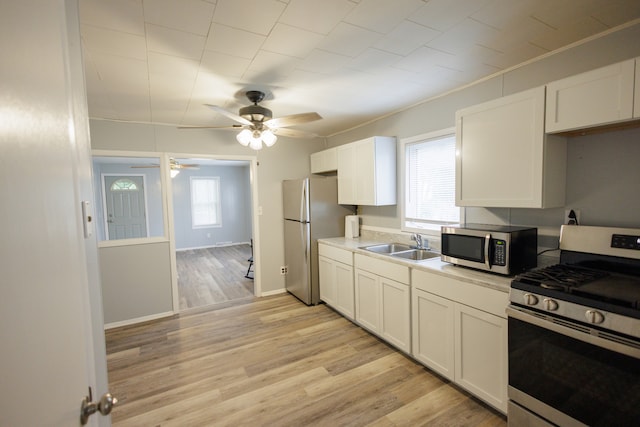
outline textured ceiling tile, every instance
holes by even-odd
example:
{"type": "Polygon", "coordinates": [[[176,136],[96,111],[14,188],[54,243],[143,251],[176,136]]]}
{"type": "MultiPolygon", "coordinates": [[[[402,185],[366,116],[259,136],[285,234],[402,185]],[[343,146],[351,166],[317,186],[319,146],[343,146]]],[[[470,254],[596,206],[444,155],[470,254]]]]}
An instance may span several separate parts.
{"type": "Polygon", "coordinates": [[[410,16],[410,20],[441,31],[446,31],[484,7],[492,1],[490,0],[459,0],[455,1],[447,0],[431,0],[410,16]]]}
{"type": "Polygon", "coordinates": [[[261,84],[272,84],[279,81],[290,74],[300,64],[300,59],[276,53],[264,51],[260,51],[250,65],[245,74],[244,79],[261,84]]]}
{"type": "Polygon", "coordinates": [[[471,15],[471,18],[497,29],[502,29],[526,18],[530,12],[533,3],[539,0],[520,0],[516,1],[510,0],[495,0],[471,15]]]}
{"type": "Polygon", "coordinates": [[[81,28],[85,48],[90,51],[95,55],[103,53],[137,59],[146,60],[146,43],[145,38],[141,36],[88,25],[82,25],[81,28]]]}
{"type": "Polygon", "coordinates": [[[400,55],[406,55],[437,37],[441,32],[410,21],[404,21],[374,44],[376,48],[400,55]]]}
{"type": "Polygon", "coordinates": [[[180,78],[194,80],[197,74],[199,66],[199,61],[192,60],[153,52],[149,52],[148,61],[149,74],[153,74],[174,76],[180,76],[180,78]]]}
{"type": "Polygon", "coordinates": [[[359,55],[381,38],[382,34],[378,33],[346,23],[341,23],[334,29],[318,47],[325,50],[335,53],[348,56],[355,57],[359,55]]]}
{"type": "Polygon", "coordinates": [[[496,38],[499,31],[493,28],[472,19],[465,19],[447,31],[430,41],[427,46],[450,53],[461,54],[468,50],[472,49],[475,44],[485,44],[496,38]]]}
{"type": "Polygon", "coordinates": [[[209,3],[199,0],[144,0],[144,5],[145,21],[150,23],[205,36],[208,32],[213,12],[214,6],[209,3]]]}
{"type": "Polygon", "coordinates": [[[323,39],[322,35],[295,27],[283,24],[276,24],[271,33],[261,48],[267,51],[277,53],[284,55],[302,58],[306,57],[323,39]]]}
{"type": "Polygon", "coordinates": [[[302,70],[315,72],[318,73],[332,73],[344,67],[352,58],[321,50],[316,49],[309,54],[305,59],[301,61],[297,68],[302,70]]]}
{"type": "Polygon", "coordinates": [[[158,26],[151,24],[147,24],[147,43],[149,51],[156,52],[189,59],[200,59],[205,45],[206,38],[195,34],[158,26]]]}
{"type": "Polygon", "coordinates": [[[351,2],[347,0],[325,0],[321,1],[313,0],[292,0],[287,7],[279,20],[279,22],[311,31],[323,34],[327,34],[356,6],[351,2]]]}
{"type": "Polygon", "coordinates": [[[582,39],[592,34],[604,31],[608,28],[605,25],[591,17],[584,17],[578,21],[574,21],[570,24],[562,26],[559,30],[551,30],[529,41],[535,45],[549,50],[554,50],[582,39]]]}
{"type": "Polygon", "coordinates": [[[634,0],[601,0],[591,13],[592,16],[599,21],[610,27],[616,26],[628,21],[629,17],[640,16],[640,1],[634,0]]]}
{"type": "Polygon", "coordinates": [[[140,35],[144,35],[144,15],[143,11],[142,0],[112,0],[108,1],[100,0],[80,0],[79,5],[80,19],[82,23],[89,24],[127,33],[140,35]]]}
{"type": "Polygon", "coordinates": [[[268,35],[272,28],[276,23],[286,6],[281,2],[273,0],[219,0],[215,8],[213,19],[214,22],[245,30],[264,35],[268,35]]]}
{"type": "Polygon", "coordinates": [[[425,3],[420,0],[396,0],[392,1],[386,0],[363,0],[344,20],[345,22],[374,31],[385,34],[391,31],[404,20],[409,17],[425,3]]]}
{"type": "Polygon", "coordinates": [[[205,49],[216,52],[250,59],[254,58],[259,49],[267,38],[265,36],[234,28],[219,24],[213,23],[206,44],[205,49]]]}
{"type": "Polygon", "coordinates": [[[206,72],[218,75],[239,78],[244,74],[251,62],[249,59],[210,51],[205,51],[201,64],[201,69],[206,72]]]}
{"type": "Polygon", "coordinates": [[[352,59],[347,65],[348,68],[354,69],[370,73],[378,73],[387,71],[389,67],[400,61],[403,57],[392,53],[377,49],[370,48],[357,57],[352,59]]]}

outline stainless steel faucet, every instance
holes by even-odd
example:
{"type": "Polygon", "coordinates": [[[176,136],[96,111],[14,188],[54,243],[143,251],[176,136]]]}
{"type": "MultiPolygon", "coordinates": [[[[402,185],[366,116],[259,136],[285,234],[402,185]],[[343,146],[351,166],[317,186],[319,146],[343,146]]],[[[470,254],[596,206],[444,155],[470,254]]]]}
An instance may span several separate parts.
{"type": "Polygon", "coordinates": [[[417,233],[415,233],[411,235],[411,240],[413,240],[417,243],[416,244],[417,249],[429,249],[428,247],[428,243],[427,241],[427,246],[424,246],[423,243],[423,239],[421,235],[417,233]]]}

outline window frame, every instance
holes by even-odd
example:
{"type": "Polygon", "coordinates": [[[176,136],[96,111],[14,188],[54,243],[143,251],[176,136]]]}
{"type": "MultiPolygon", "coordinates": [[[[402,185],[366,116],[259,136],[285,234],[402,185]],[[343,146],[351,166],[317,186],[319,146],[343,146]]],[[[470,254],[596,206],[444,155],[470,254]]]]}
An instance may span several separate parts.
{"type": "Polygon", "coordinates": [[[190,176],[190,181],[189,185],[190,197],[191,221],[192,229],[218,228],[222,226],[221,210],[222,201],[221,181],[219,176],[190,176]],[[194,198],[193,185],[194,181],[211,181],[215,182],[215,186],[217,201],[215,208],[217,222],[213,223],[201,224],[195,225],[194,206],[194,198]]]}
{"type": "MultiPolygon", "coordinates": [[[[400,139],[400,175],[400,213],[401,231],[405,232],[425,234],[439,237],[441,233],[441,226],[444,225],[464,222],[464,216],[465,212],[463,208],[459,207],[459,222],[454,222],[434,221],[421,223],[422,227],[412,227],[406,217],[406,205],[407,171],[407,146],[417,143],[449,136],[455,136],[456,127],[452,127],[400,139]]],[[[455,189],[455,180],[454,182],[454,191],[455,189]]],[[[458,155],[456,148],[456,156],[458,155]]]]}

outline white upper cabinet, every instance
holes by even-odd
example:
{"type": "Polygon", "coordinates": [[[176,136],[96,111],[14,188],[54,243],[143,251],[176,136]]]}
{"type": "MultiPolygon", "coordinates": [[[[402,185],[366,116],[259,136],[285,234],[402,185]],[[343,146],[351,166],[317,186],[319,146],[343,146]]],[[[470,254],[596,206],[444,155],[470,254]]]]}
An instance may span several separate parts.
{"type": "MultiPolygon", "coordinates": [[[[637,60],[633,59],[583,73],[547,84],[546,119],[546,132],[550,133],[566,131],[599,126],[631,120],[634,115],[634,86],[635,64],[637,60]]],[[[638,104],[638,88],[639,82],[636,78],[636,107],[638,104]]],[[[640,112],[636,111],[635,116],[639,116],[640,112]]]]}
{"type": "Polygon", "coordinates": [[[310,158],[311,168],[311,173],[321,173],[332,172],[337,170],[337,150],[334,146],[334,148],[327,149],[322,151],[311,154],[310,158]]]}
{"type": "Polygon", "coordinates": [[[376,136],[337,147],[338,183],[338,203],[343,204],[379,206],[396,204],[396,138],[376,136]]]}
{"type": "Polygon", "coordinates": [[[545,87],[539,87],[460,110],[456,114],[456,205],[462,206],[530,208],[543,208],[564,206],[565,198],[566,144],[564,138],[545,134],[544,125],[545,103],[545,87]]]}
{"type": "Polygon", "coordinates": [[[634,111],[633,118],[640,118],[640,58],[635,59],[635,80],[634,103],[634,111]]]}

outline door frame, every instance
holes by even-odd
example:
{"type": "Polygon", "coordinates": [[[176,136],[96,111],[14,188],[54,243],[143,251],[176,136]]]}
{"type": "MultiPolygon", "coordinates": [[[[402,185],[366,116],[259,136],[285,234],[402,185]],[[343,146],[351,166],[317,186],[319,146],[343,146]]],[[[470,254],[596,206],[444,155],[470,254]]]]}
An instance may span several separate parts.
{"type": "MultiPolygon", "coordinates": [[[[249,161],[249,174],[251,197],[251,211],[254,269],[254,296],[258,297],[262,295],[261,286],[261,266],[259,220],[259,207],[257,173],[258,162],[257,156],[235,155],[223,155],[205,154],[183,153],[172,152],[170,153],[162,153],[162,163],[168,165],[169,163],[169,158],[186,158],[197,159],[239,161],[249,161]]],[[[167,212],[167,223],[169,227],[169,242],[170,246],[171,262],[173,305],[174,312],[179,312],[179,301],[175,237],[173,195],[173,191],[169,174],[168,166],[163,174],[163,183],[166,183],[166,200],[168,205],[167,212]]]]}
{"type": "Polygon", "coordinates": [[[150,237],[149,230],[149,220],[148,211],[146,174],[134,174],[116,173],[101,173],[102,198],[103,210],[103,216],[105,231],[105,236],[107,241],[111,240],[109,233],[108,220],[107,197],[107,191],[105,179],[106,177],[119,176],[129,176],[142,177],[144,194],[145,223],[146,231],[146,236],[141,238],[146,238],[150,237]]]}

